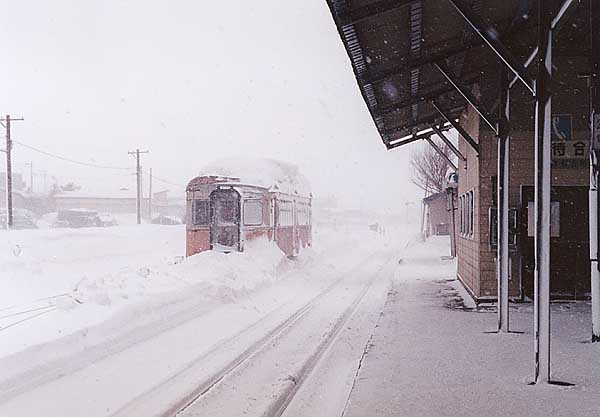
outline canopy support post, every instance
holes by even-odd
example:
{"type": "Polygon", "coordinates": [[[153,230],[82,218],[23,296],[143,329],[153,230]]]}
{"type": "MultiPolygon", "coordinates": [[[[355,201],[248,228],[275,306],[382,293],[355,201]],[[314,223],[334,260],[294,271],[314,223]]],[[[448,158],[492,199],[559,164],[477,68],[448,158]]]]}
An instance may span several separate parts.
{"type": "Polygon", "coordinates": [[[510,116],[510,94],[508,82],[508,71],[503,67],[500,72],[500,112],[498,126],[497,192],[497,280],[498,332],[509,333],[509,328],[509,224],[509,154],[510,128],[509,124],[510,116]]]}
{"type": "Polygon", "coordinates": [[[535,237],[534,308],[535,362],[535,383],[550,383],[550,336],[551,332],[550,319],[550,221],[551,199],[551,154],[552,80],[552,12],[551,1],[545,0],[538,0],[538,74],[535,86],[536,93],[535,132],[535,237]]]}
{"type": "Polygon", "coordinates": [[[600,147],[600,53],[597,49],[600,45],[600,7],[592,1],[590,5],[590,12],[592,64],[592,71],[590,79],[591,111],[590,119],[591,123],[590,158],[589,215],[590,260],[592,307],[592,343],[600,342],[600,283],[599,244],[598,225],[599,219],[598,204],[599,168],[598,152],[600,147]]]}

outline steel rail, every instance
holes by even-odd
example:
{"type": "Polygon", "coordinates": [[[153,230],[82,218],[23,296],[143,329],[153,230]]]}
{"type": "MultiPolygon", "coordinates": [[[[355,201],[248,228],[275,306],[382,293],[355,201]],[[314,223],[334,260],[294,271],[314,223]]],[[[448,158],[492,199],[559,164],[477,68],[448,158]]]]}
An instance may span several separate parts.
{"type": "MultiPolygon", "coordinates": [[[[258,340],[253,343],[231,361],[200,383],[192,390],[178,399],[165,410],[160,410],[152,416],[159,417],[172,417],[178,415],[194,404],[197,400],[208,393],[214,388],[225,378],[241,366],[252,357],[266,348],[293,328],[295,324],[307,313],[312,309],[314,305],[333,290],[345,280],[346,275],[342,274],[339,278],[295,311],[282,322],[258,340]]],[[[137,397],[113,413],[112,417],[128,415],[128,410],[148,396],[158,392],[166,385],[178,379],[192,368],[226,346],[237,340],[253,328],[267,320],[284,306],[281,306],[258,320],[249,326],[216,345],[200,356],[187,363],[181,370],[162,383],[137,397]]],[[[358,265],[369,259],[368,257],[361,261],[358,265]]]]}

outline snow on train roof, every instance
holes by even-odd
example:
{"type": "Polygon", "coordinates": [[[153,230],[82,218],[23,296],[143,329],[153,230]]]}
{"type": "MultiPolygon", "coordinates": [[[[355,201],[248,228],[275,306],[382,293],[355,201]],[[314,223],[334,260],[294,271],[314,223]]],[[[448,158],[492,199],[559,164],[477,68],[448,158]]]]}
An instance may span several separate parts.
{"type": "Polygon", "coordinates": [[[270,189],[276,189],[285,193],[292,193],[296,192],[301,195],[309,195],[311,191],[309,182],[300,172],[298,166],[284,162],[271,159],[256,159],[230,158],[216,161],[204,167],[200,172],[200,176],[215,176],[239,178],[239,183],[261,186],[270,189]]]}

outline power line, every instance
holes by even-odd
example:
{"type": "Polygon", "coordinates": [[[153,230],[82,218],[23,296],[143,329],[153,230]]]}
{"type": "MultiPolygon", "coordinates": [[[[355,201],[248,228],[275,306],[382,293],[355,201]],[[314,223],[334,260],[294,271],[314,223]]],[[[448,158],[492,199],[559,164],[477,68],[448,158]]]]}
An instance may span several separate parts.
{"type": "MultiPolygon", "coordinates": [[[[152,178],[157,181],[166,184],[171,185],[176,187],[185,188],[188,186],[186,185],[180,184],[164,178],[158,177],[156,176],[154,172],[152,172],[152,178]]],[[[144,175],[149,175],[149,171],[145,170],[142,170],[144,175]]]]}
{"type": "Polygon", "coordinates": [[[23,143],[12,139],[12,142],[29,149],[44,155],[68,162],[80,165],[89,167],[102,169],[123,170],[131,170],[131,167],[119,167],[104,165],[90,163],[76,160],[55,154],[51,153],[29,145],[23,143]]]}
{"type": "Polygon", "coordinates": [[[166,184],[178,187],[186,188],[186,185],[184,185],[172,182],[156,176],[155,174],[152,174],[153,179],[166,184]]]}
{"type": "MultiPolygon", "coordinates": [[[[120,167],[104,165],[97,164],[80,161],[52,153],[26,144],[16,140],[12,140],[13,143],[17,144],[26,148],[47,156],[72,163],[88,167],[103,169],[122,170],[126,170],[130,171],[133,168],[127,167],[120,167]]],[[[170,185],[185,188],[186,185],[181,184],[162,178],[153,175],[153,178],[158,181],[170,185]]]]}

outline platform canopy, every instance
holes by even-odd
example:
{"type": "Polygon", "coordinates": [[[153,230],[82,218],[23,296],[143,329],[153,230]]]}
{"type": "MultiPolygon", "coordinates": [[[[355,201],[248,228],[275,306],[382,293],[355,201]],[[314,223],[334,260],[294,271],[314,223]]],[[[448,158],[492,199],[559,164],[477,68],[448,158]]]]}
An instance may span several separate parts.
{"type": "MultiPolygon", "coordinates": [[[[452,128],[448,120],[456,121],[468,104],[461,89],[477,101],[493,124],[497,113],[499,72],[501,68],[522,67],[537,46],[537,0],[327,0],[340,35],[349,56],[359,87],[377,128],[388,150],[433,134],[432,125],[445,130],[452,128]],[[515,59],[513,63],[505,61],[495,49],[502,49],[515,59]]],[[[575,0],[568,10],[568,22],[556,32],[556,44],[569,45],[564,52],[581,54],[588,45],[585,41],[587,33],[583,28],[588,25],[588,0],[575,0]]],[[[535,66],[521,73],[521,88],[532,90],[535,66]]],[[[556,0],[556,10],[559,11],[564,1],[556,0]]]]}

